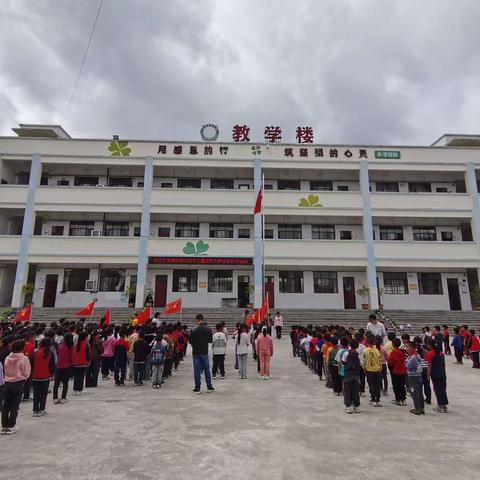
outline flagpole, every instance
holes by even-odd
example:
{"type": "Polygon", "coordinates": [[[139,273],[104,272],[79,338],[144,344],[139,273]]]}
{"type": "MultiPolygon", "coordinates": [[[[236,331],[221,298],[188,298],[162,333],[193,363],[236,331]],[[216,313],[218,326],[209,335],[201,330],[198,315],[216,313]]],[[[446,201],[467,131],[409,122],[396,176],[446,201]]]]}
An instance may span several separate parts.
{"type": "Polygon", "coordinates": [[[262,174],[262,200],[261,204],[262,226],[262,277],[263,281],[262,290],[262,301],[265,294],[265,280],[266,276],[265,265],[264,240],[265,236],[265,224],[264,207],[265,199],[264,178],[264,174],[262,174]]]}

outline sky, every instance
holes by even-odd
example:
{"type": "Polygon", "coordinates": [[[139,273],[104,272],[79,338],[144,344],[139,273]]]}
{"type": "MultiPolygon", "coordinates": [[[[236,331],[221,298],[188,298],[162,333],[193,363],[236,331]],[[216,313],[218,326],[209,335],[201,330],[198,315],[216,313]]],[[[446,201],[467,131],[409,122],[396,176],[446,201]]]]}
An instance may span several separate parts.
{"type": "Polygon", "coordinates": [[[233,125],[249,125],[251,141],[263,143],[265,126],[281,126],[283,142],[294,142],[297,126],[313,127],[315,143],[429,145],[444,133],[480,134],[480,27],[480,2],[476,0],[182,0],[104,0],[84,68],[69,111],[68,106],[95,17],[101,0],[0,0],[0,135],[9,135],[18,123],[60,124],[75,138],[110,138],[114,133],[125,139],[147,139],[181,141],[200,141],[200,127],[206,123],[218,124],[220,141],[232,141],[233,125]]]}

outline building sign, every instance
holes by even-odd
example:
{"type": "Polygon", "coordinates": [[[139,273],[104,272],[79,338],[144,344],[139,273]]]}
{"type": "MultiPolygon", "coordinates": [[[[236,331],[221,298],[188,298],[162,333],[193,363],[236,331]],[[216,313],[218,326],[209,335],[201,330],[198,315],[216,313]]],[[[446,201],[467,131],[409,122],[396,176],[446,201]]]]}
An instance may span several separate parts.
{"type": "Polygon", "coordinates": [[[183,265],[252,265],[253,261],[251,257],[149,257],[149,264],[160,264],[183,265]]]}
{"type": "Polygon", "coordinates": [[[375,158],[380,159],[400,159],[401,155],[400,151],[392,151],[376,150],[375,153],[375,158]]]}
{"type": "Polygon", "coordinates": [[[206,124],[202,126],[200,132],[202,140],[208,142],[212,142],[217,140],[219,135],[219,130],[216,124],[206,124]]]}

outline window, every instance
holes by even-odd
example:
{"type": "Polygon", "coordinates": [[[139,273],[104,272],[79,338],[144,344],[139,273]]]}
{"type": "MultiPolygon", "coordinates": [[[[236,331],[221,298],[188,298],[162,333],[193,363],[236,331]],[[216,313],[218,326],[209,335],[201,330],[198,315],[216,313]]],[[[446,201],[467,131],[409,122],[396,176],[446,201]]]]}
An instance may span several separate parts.
{"type": "Polygon", "coordinates": [[[62,180],[57,180],[57,186],[69,186],[70,184],[69,180],[61,179],[62,180]]]}
{"type": "Polygon", "coordinates": [[[340,240],[352,240],[352,232],[350,231],[341,230],[340,233],[340,240]]]}
{"type": "Polygon", "coordinates": [[[134,227],[134,237],[140,237],[141,233],[141,227],[134,227]]]}
{"type": "Polygon", "coordinates": [[[64,273],[63,286],[63,291],[68,292],[76,292],[85,291],[85,282],[89,279],[90,273],[90,269],[74,268],[70,269],[65,269],[64,273]]]}
{"type": "Polygon", "coordinates": [[[310,181],[310,190],[313,191],[333,191],[333,182],[331,181],[310,181]]]}
{"type": "Polygon", "coordinates": [[[28,185],[29,183],[29,173],[22,172],[17,174],[17,185],[28,185]]]}
{"type": "Polygon", "coordinates": [[[312,225],[312,239],[333,240],[335,239],[335,227],[332,225],[312,225]]]}
{"type": "Polygon", "coordinates": [[[443,291],[440,273],[418,273],[419,294],[432,295],[439,295],[443,294],[443,291]]]}
{"type": "Polygon", "coordinates": [[[213,189],[233,189],[234,187],[234,180],[232,179],[211,179],[210,182],[210,188],[213,189]]]}
{"type": "Polygon", "coordinates": [[[337,272],[313,272],[314,286],[314,293],[338,293],[337,272]]]}
{"type": "Polygon", "coordinates": [[[209,227],[209,238],[233,238],[233,224],[229,223],[211,223],[209,227]]]}
{"type": "Polygon", "coordinates": [[[384,294],[408,294],[407,274],[403,272],[383,272],[384,286],[384,294]]]}
{"type": "Polygon", "coordinates": [[[437,236],[435,227],[413,227],[413,240],[416,241],[435,241],[437,240],[437,236]]]}
{"type": "Polygon", "coordinates": [[[264,184],[264,190],[273,190],[273,184],[264,184]]]}
{"type": "Polygon", "coordinates": [[[177,182],[177,188],[197,188],[197,189],[201,188],[201,179],[199,178],[179,178],[177,182]]]}
{"type": "Polygon", "coordinates": [[[249,190],[250,188],[250,184],[238,184],[238,189],[243,190],[249,190]]]}
{"type": "Polygon", "coordinates": [[[441,234],[441,240],[444,241],[453,241],[453,232],[451,231],[442,231],[441,234]]]}
{"type": "Polygon", "coordinates": [[[91,222],[71,222],[70,224],[69,231],[69,235],[72,236],[91,236],[91,232],[93,231],[94,227],[94,223],[93,221],[91,222]]]}
{"type": "Polygon", "coordinates": [[[420,193],[425,192],[430,193],[431,191],[431,185],[430,183],[422,182],[409,182],[408,184],[409,192],[413,192],[420,193]]]}
{"type": "Polygon", "coordinates": [[[162,187],[160,188],[173,188],[173,183],[171,182],[162,182],[160,186],[162,187]]]}
{"type": "Polygon", "coordinates": [[[302,226],[297,224],[298,225],[288,224],[278,224],[278,239],[302,239],[302,226]]]}
{"type": "Polygon", "coordinates": [[[274,230],[272,229],[265,229],[265,233],[264,238],[267,239],[273,239],[274,237],[274,230]]]}
{"type": "Polygon", "coordinates": [[[51,229],[51,235],[54,236],[63,236],[64,234],[64,226],[62,225],[58,226],[52,226],[51,229]]]}
{"type": "Polygon", "coordinates": [[[131,187],[133,186],[133,182],[132,178],[126,177],[112,177],[108,179],[108,185],[111,187],[131,187]]]}
{"type": "Polygon", "coordinates": [[[398,227],[392,226],[381,226],[379,227],[380,231],[380,240],[404,240],[403,227],[399,226],[398,227]]]}
{"type": "Polygon", "coordinates": [[[124,290],[125,280],[125,269],[102,269],[100,275],[100,286],[99,291],[106,292],[119,292],[124,290]]]}
{"type": "Polygon", "coordinates": [[[250,229],[246,228],[239,228],[238,231],[238,238],[241,239],[246,239],[250,238],[250,229]]]}
{"type": "Polygon", "coordinates": [[[347,185],[338,185],[337,187],[337,191],[349,191],[349,186],[347,185]]]}
{"type": "Polygon", "coordinates": [[[182,238],[199,238],[199,223],[177,223],[175,226],[175,237],[182,238]]]}
{"type": "Polygon", "coordinates": [[[142,181],[138,181],[137,184],[137,188],[144,188],[144,182],[142,181]]]}
{"type": "Polygon", "coordinates": [[[89,176],[76,176],[74,179],[74,186],[95,186],[100,183],[99,182],[99,177],[89,176]]]}
{"type": "Polygon", "coordinates": [[[159,227],[158,230],[158,237],[163,238],[169,238],[170,236],[170,228],[168,227],[159,227]]]}
{"type": "Polygon", "coordinates": [[[48,185],[48,181],[49,177],[46,175],[42,175],[40,180],[40,184],[41,186],[45,186],[48,185]]]}
{"type": "Polygon", "coordinates": [[[129,237],[129,222],[105,222],[104,231],[104,236],[119,237],[129,237]]]}
{"type": "Polygon", "coordinates": [[[449,193],[448,188],[446,187],[436,187],[435,191],[437,192],[435,193],[449,193]]]}
{"type": "Polygon", "coordinates": [[[278,180],[277,185],[277,189],[280,190],[300,190],[300,181],[298,180],[278,180]]]}
{"type": "Polygon", "coordinates": [[[280,285],[280,293],[303,293],[303,272],[295,271],[279,271],[280,285]]]}
{"type": "Polygon", "coordinates": [[[399,192],[399,186],[397,182],[376,182],[376,192],[399,192]]]}
{"type": "Polygon", "coordinates": [[[233,288],[233,274],[232,270],[208,270],[208,292],[227,293],[232,292],[233,288]]]}
{"type": "Polygon", "coordinates": [[[197,292],[197,284],[198,270],[173,270],[173,286],[172,288],[173,292],[197,292]]]}

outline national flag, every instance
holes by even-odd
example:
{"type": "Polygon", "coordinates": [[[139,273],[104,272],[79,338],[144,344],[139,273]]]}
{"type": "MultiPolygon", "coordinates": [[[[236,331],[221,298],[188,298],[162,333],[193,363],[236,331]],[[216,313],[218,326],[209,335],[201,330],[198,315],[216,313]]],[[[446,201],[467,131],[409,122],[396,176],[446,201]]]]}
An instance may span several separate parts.
{"type": "Polygon", "coordinates": [[[259,319],[260,322],[264,321],[265,317],[267,316],[268,310],[268,293],[267,293],[264,298],[262,306],[260,310],[259,319]]]}
{"type": "Polygon", "coordinates": [[[250,326],[259,322],[259,320],[260,310],[258,309],[254,311],[251,316],[247,318],[246,322],[245,322],[247,326],[250,326]]]}
{"type": "Polygon", "coordinates": [[[263,195],[262,193],[262,189],[261,187],[258,193],[254,209],[254,215],[258,213],[261,213],[262,207],[262,199],[263,195]]]}
{"type": "Polygon", "coordinates": [[[149,306],[147,306],[143,311],[138,314],[137,319],[137,325],[141,325],[146,323],[151,317],[151,307],[149,306]]]}
{"type": "Polygon", "coordinates": [[[167,304],[163,313],[165,315],[173,314],[178,313],[182,313],[182,299],[180,298],[174,301],[167,304]]]}
{"type": "Polygon", "coordinates": [[[111,310],[109,307],[105,313],[102,320],[100,322],[100,326],[109,326],[111,323],[111,310]]]}
{"type": "Polygon", "coordinates": [[[96,302],[96,300],[94,300],[88,304],[83,308],[75,312],[75,316],[80,317],[91,317],[93,314],[94,309],[96,302]]]}
{"type": "Polygon", "coordinates": [[[30,321],[31,319],[32,309],[32,305],[30,304],[20,310],[16,313],[15,321],[19,322],[26,321],[30,321]]]}

